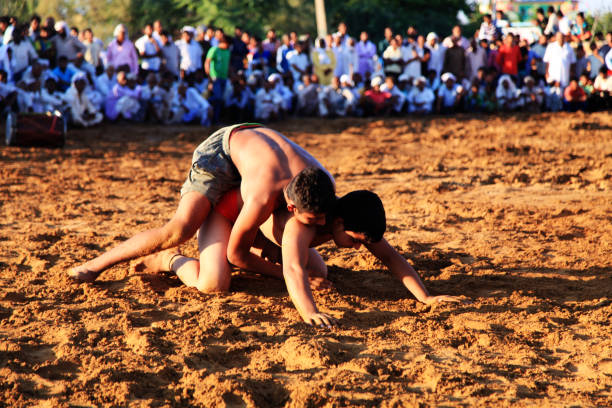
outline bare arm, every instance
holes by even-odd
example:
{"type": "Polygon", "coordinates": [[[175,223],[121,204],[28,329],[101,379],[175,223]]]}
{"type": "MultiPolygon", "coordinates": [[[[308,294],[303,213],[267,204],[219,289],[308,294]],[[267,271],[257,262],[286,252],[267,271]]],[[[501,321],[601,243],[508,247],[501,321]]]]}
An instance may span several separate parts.
{"type": "Polygon", "coordinates": [[[250,199],[245,203],[232,229],[228,243],[227,256],[229,262],[236,266],[250,271],[273,276],[280,278],[282,274],[281,266],[267,261],[249,251],[253,245],[261,224],[267,219],[272,212],[272,204],[250,199]]]}
{"type": "Polygon", "coordinates": [[[209,58],[207,58],[204,65],[205,71],[207,75],[210,75],[210,65],[211,59],[209,58]]]}
{"type": "Polygon", "coordinates": [[[293,219],[287,221],[283,235],[282,244],[283,274],[290,297],[303,320],[309,324],[330,326],[335,323],[333,318],[318,311],[311,291],[306,268],[309,256],[309,244],[313,239],[316,231],[315,228],[306,226],[293,219]]]}
{"type": "Polygon", "coordinates": [[[412,266],[383,238],[380,242],[365,245],[371,253],[387,266],[394,276],[398,278],[409,291],[421,302],[427,304],[446,301],[453,302],[460,302],[460,298],[452,296],[431,296],[425,287],[420,278],[412,266]]]}

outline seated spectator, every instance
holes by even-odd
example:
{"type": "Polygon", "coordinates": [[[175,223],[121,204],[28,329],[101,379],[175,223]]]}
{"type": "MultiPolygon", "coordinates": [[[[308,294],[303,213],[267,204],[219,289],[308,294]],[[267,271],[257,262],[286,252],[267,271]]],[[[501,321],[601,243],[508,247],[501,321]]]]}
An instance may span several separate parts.
{"type": "Polygon", "coordinates": [[[552,112],[556,112],[560,111],[563,107],[563,91],[561,87],[560,81],[555,81],[548,87],[546,99],[546,108],[552,112]]]}
{"type": "Polygon", "coordinates": [[[250,106],[250,93],[247,89],[247,85],[244,79],[244,76],[238,76],[232,80],[232,92],[228,96],[225,102],[225,107],[227,111],[227,115],[230,122],[234,123],[247,122],[253,118],[252,111],[253,106],[250,106]]]}
{"type": "Polygon", "coordinates": [[[7,45],[11,56],[10,59],[10,64],[12,72],[12,77],[14,82],[18,82],[22,77],[27,68],[35,61],[39,58],[27,35],[28,25],[19,25],[14,30],[12,34],[13,38],[12,42],[7,45]]]}
{"type": "Polygon", "coordinates": [[[151,98],[151,109],[150,113],[152,118],[153,119],[160,123],[165,124],[171,123],[172,108],[172,104],[174,100],[175,91],[173,87],[174,79],[174,75],[168,71],[162,74],[159,84],[153,89],[151,98]]]}
{"type": "Polygon", "coordinates": [[[277,73],[269,75],[268,80],[274,84],[273,90],[282,98],[282,102],[281,109],[283,113],[287,113],[292,111],[293,107],[294,94],[288,87],[284,85],[282,76],[277,73]]]}
{"type": "Polygon", "coordinates": [[[513,81],[510,75],[506,74],[500,77],[496,90],[497,106],[500,111],[506,112],[510,112],[516,110],[520,105],[520,101],[519,94],[513,81]]]}
{"type": "Polygon", "coordinates": [[[96,85],[96,89],[106,98],[115,84],[116,84],[115,71],[114,67],[112,65],[108,65],[104,73],[98,76],[95,81],[96,85]]]}
{"type": "Polygon", "coordinates": [[[57,84],[55,79],[51,77],[45,80],[44,86],[41,90],[41,102],[43,103],[43,107],[44,111],[53,112],[57,110],[65,114],[69,108],[64,98],[64,94],[57,90],[57,84]]]}
{"type": "Polygon", "coordinates": [[[70,122],[75,125],[85,127],[89,127],[99,123],[103,120],[103,115],[90,101],[85,91],[87,84],[87,79],[84,73],[78,73],[73,78],[70,89],[66,93],[64,97],[69,106],[70,122]]]}
{"type": "Polygon", "coordinates": [[[340,77],[340,83],[342,90],[342,92],[347,101],[347,114],[359,115],[360,114],[358,105],[360,96],[355,88],[353,83],[349,76],[345,74],[340,77]]]}
{"type": "Polygon", "coordinates": [[[426,87],[427,81],[425,77],[421,76],[414,80],[415,85],[412,89],[408,97],[408,110],[410,113],[423,114],[428,114],[432,113],[435,96],[433,91],[426,87]]]}
{"type": "Polygon", "coordinates": [[[297,86],[297,109],[299,113],[305,116],[313,116],[317,115],[319,100],[318,95],[319,89],[318,78],[314,75],[303,75],[303,82],[297,86]]]}
{"type": "Polygon", "coordinates": [[[464,92],[462,86],[456,84],[456,77],[451,73],[447,72],[441,76],[442,84],[438,89],[437,97],[438,96],[436,111],[439,113],[445,114],[454,113],[459,110],[464,92]]]}
{"type": "Polygon", "coordinates": [[[392,96],[389,92],[383,92],[380,87],[383,83],[383,79],[377,75],[371,81],[371,88],[364,92],[361,103],[365,116],[376,115],[387,115],[393,109],[392,96]]]}
{"type": "Polygon", "coordinates": [[[191,123],[196,122],[203,126],[209,126],[211,123],[213,112],[212,107],[208,101],[201,96],[195,88],[189,86],[184,82],[180,82],[173,102],[173,116],[180,119],[182,123],[191,123]]]}
{"type": "MultiPolygon", "coordinates": [[[[106,115],[110,120],[114,120],[121,118],[128,120],[132,120],[136,118],[140,110],[140,101],[139,103],[140,90],[133,85],[131,87],[128,83],[128,74],[124,71],[119,71],[116,78],[117,82],[113,87],[111,91],[107,96],[106,101],[106,115]]],[[[131,77],[129,82],[135,83],[135,74],[129,74],[131,77]]]]}
{"type": "Polygon", "coordinates": [[[255,96],[255,120],[266,122],[279,119],[280,109],[282,105],[282,97],[274,91],[275,83],[269,80],[265,80],[262,88],[258,90],[255,96]]]}
{"type": "Polygon", "coordinates": [[[580,87],[576,78],[575,77],[570,80],[569,85],[565,89],[563,94],[564,98],[563,102],[564,110],[571,112],[575,112],[578,110],[586,111],[586,106],[587,96],[584,90],[580,87]]]}
{"type": "Polygon", "coordinates": [[[319,116],[324,117],[331,117],[346,116],[350,108],[345,92],[341,86],[340,79],[337,77],[333,77],[330,85],[322,87],[318,95],[319,97],[319,116]]]}
{"type": "Polygon", "coordinates": [[[593,100],[592,104],[595,110],[603,110],[612,108],[612,76],[607,75],[607,68],[604,66],[602,66],[593,84],[593,92],[591,98],[593,100]]]}
{"type": "Polygon", "coordinates": [[[385,82],[381,85],[380,90],[383,92],[388,92],[391,96],[391,101],[392,107],[394,112],[398,114],[402,112],[404,108],[406,101],[406,97],[403,93],[395,84],[395,79],[391,76],[385,78],[385,82]]]}
{"type": "Polygon", "coordinates": [[[60,91],[64,92],[71,86],[72,78],[77,72],[76,70],[68,65],[68,58],[65,56],[60,56],[58,66],[51,72],[57,80],[57,86],[60,91]]]}
{"type": "Polygon", "coordinates": [[[525,111],[529,112],[534,113],[540,112],[544,99],[545,94],[543,89],[537,85],[535,80],[532,76],[528,76],[524,78],[524,85],[520,92],[521,103],[525,111]]]}
{"type": "Polygon", "coordinates": [[[479,86],[478,82],[476,79],[471,83],[470,89],[467,93],[465,97],[465,104],[467,112],[490,112],[494,110],[494,105],[492,110],[486,97],[484,88],[479,86]]]}
{"type": "Polygon", "coordinates": [[[18,97],[17,88],[13,85],[8,84],[8,75],[6,71],[0,68],[0,114],[4,115],[8,111],[19,112],[19,108],[17,100],[18,97]]]}

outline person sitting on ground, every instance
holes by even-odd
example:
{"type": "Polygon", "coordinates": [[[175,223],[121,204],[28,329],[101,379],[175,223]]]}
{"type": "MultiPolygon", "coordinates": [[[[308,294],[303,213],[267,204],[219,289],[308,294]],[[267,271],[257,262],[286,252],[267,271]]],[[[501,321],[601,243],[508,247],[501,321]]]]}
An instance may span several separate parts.
{"type": "Polygon", "coordinates": [[[428,114],[432,113],[435,96],[432,90],[426,87],[427,80],[423,75],[414,80],[414,87],[412,88],[408,98],[409,106],[409,112],[417,114],[428,114]]]}
{"type": "Polygon", "coordinates": [[[574,77],[570,79],[569,85],[565,89],[563,94],[564,98],[563,102],[564,110],[571,112],[575,112],[578,110],[586,111],[586,106],[587,96],[585,92],[578,84],[578,80],[574,77]]]}
{"type": "Polygon", "coordinates": [[[511,112],[516,110],[520,105],[520,100],[519,93],[510,75],[506,74],[500,77],[496,90],[497,106],[499,111],[506,112],[511,112]]]}
{"type": "Polygon", "coordinates": [[[439,113],[445,114],[454,113],[459,110],[464,92],[463,87],[456,84],[456,78],[452,73],[448,72],[442,75],[441,79],[443,83],[438,89],[438,95],[436,110],[439,113]]]}
{"type": "Polygon", "coordinates": [[[135,85],[135,74],[132,73],[128,74],[125,71],[118,71],[116,78],[117,82],[113,87],[111,91],[107,96],[106,103],[106,116],[111,120],[122,118],[126,120],[131,120],[137,117],[140,110],[140,103],[139,99],[140,91],[135,85]],[[128,75],[132,78],[128,80],[128,75]]]}
{"type": "Polygon", "coordinates": [[[299,113],[305,116],[313,116],[317,115],[319,100],[318,94],[320,89],[317,76],[308,74],[303,76],[302,83],[297,85],[297,109],[299,113]]]}
{"type": "Polygon", "coordinates": [[[89,127],[102,122],[103,118],[102,114],[89,99],[85,90],[87,86],[87,79],[84,73],[78,73],[73,78],[71,87],[65,94],[64,99],[68,102],[70,109],[70,121],[75,125],[85,127],[89,127]]]}
{"type": "Polygon", "coordinates": [[[391,99],[392,95],[388,92],[381,91],[381,85],[383,84],[383,80],[380,76],[376,76],[371,81],[371,89],[365,91],[361,100],[361,105],[366,116],[377,115],[387,115],[393,107],[393,103],[391,99]]]}
{"type": "Polygon", "coordinates": [[[544,99],[545,94],[543,89],[537,84],[533,77],[529,76],[524,78],[524,85],[521,89],[520,96],[522,103],[523,109],[528,112],[537,113],[541,110],[544,99]]]}
{"type": "Polygon", "coordinates": [[[193,88],[183,81],[178,84],[176,95],[175,93],[173,104],[173,116],[176,118],[180,118],[182,123],[198,123],[203,126],[209,126],[213,117],[213,109],[209,102],[201,96],[195,88],[193,88]]]}
{"type": "Polygon", "coordinates": [[[349,106],[348,101],[342,88],[338,77],[334,76],[330,85],[321,88],[323,89],[319,93],[319,107],[318,112],[321,117],[329,117],[346,116],[349,106]]]}
{"type": "Polygon", "coordinates": [[[403,111],[406,103],[406,97],[403,93],[395,84],[395,80],[392,76],[385,77],[385,82],[381,85],[380,90],[383,92],[388,92],[391,96],[392,112],[399,114],[403,111]]]}
{"type": "Polygon", "coordinates": [[[78,72],[68,64],[68,58],[65,56],[60,56],[58,65],[52,72],[53,76],[57,79],[57,87],[61,92],[65,92],[71,85],[72,77],[78,72]]]}
{"type": "Polygon", "coordinates": [[[553,112],[557,112],[563,109],[563,90],[561,86],[560,81],[554,81],[547,89],[546,103],[546,107],[549,111],[553,112]]]}
{"type": "Polygon", "coordinates": [[[261,121],[266,122],[275,120],[279,118],[281,108],[283,101],[281,96],[274,91],[275,83],[269,79],[264,82],[264,86],[258,90],[255,96],[255,119],[261,121]]]}

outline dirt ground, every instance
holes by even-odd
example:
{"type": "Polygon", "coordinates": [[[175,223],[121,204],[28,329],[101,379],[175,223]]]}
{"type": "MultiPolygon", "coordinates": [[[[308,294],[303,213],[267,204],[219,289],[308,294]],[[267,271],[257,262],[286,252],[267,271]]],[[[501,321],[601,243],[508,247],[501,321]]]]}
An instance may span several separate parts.
{"type": "MultiPolygon", "coordinates": [[[[336,289],[314,294],[321,309],[341,320],[341,327],[329,331],[302,324],[281,281],[236,272],[230,294],[204,295],[183,286],[174,275],[136,272],[133,263],[112,267],[94,284],[75,284],[66,277],[67,268],[91,258],[141,230],[162,225],[174,212],[194,148],[211,130],[201,128],[118,125],[71,132],[65,149],[0,147],[0,407],[170,406],[247,407],[559,406],[603,407],[612,405],[612,115],[606,112],[594,114],[547,114],[528,116],[387,119],[383,120],[293,120],[274,126],[314,154],[335,175],[340,195],[355,189],[370,189],[382,196],[388,219],[387,239],[413,264],[433,294],[467,295],[474,303],[421,305],[365,250],[339,250],[330,245],[320,247],[336,289]]],[[[194,239],[182,251],[196,255],[194,239]]]]}

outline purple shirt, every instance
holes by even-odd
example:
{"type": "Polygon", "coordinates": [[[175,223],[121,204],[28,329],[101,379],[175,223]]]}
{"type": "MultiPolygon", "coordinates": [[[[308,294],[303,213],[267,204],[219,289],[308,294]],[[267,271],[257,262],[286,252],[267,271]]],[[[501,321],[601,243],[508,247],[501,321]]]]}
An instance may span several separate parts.
{"type": "Polygon", "coordinates": [[[358,66],[357,71],[361,74],[362,78],[365,77],[365,73],[368,72],[373,73],[372,61],[373,63],[373,58],[376,54],[376,46],[369,40],[366,42],[359,41],[355,46],[355,49],[357,54],[358,60],[358,66]]]}
{"type": "Polygon", "coordinates": [[[138,58],[136,50],[131,40],[125,39],[120,46],[115,38],[109,45],[107,51],[107,64],[117,68],[123,65],[128,65],[131,73],[138,73],[138,58]]]}
{"type": "Polygon", "coordinates": [[[116,108],[117,103],[120,98],[124,96],[128,96],[133,98],[138,99],[140,95],[140,90],[138,86],[132,89],[127,86],[123,86],[119,84],[115,84],[112,89],[107,96],[105,109],[106,115],[109,119],[114,120],[118,117],[119,113],[116,108]]]}

